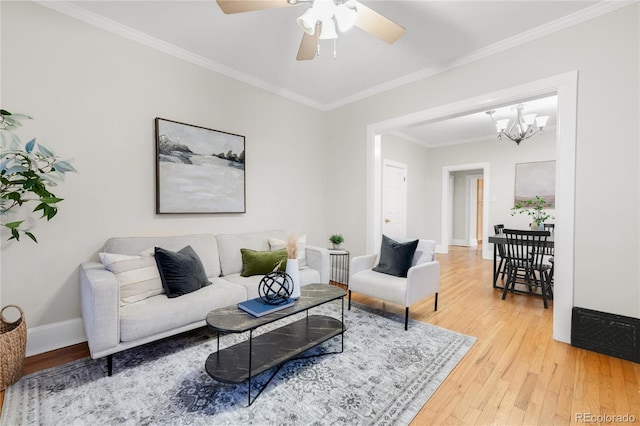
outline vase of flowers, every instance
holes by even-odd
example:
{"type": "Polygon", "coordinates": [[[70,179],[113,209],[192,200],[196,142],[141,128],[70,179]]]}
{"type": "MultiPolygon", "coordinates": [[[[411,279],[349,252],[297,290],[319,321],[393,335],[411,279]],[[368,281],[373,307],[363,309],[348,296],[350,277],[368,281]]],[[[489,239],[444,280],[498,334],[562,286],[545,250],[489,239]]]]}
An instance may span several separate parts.
{"type": "Polygon", "coordinates": [[[298,254],[298,237],[297,233],[290,233],[285,243],[285,247],[287,252],[287,261],[285,271],[291,279],[293,289],[290,297],[295,300],[299,299],[301,294],[300,289],[298,254]]]}
{"type": "Polygon", "coordinates": [[[554,217],[548,213],[547,209],[553,207],[553,204],[548,201],[537,195],[533,198],[518,201],[511,209],[511,215],[520,214],[525,214],[531,217],[532,221],[530,226],[532,230],[544,230],[544,222],[549,219],[553,219],[554,217]]]}

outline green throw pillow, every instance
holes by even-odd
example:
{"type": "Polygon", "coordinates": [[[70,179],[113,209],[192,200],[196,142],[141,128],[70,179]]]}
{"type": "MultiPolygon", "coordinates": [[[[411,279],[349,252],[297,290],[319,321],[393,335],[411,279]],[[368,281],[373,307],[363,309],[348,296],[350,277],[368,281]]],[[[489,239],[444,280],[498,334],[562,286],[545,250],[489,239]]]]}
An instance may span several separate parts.
{"type": "Polygon", "coordinates": [[[280,270],[284,271],[286,265],[287,253],[286,249],[270,251],[259,251],[243,248],[241,248],[241,251],[243,263],[243,269],[240,276],[246,277],[256,275],[264,275],[273,270],[278,262],[282,260],[280,270]]]}

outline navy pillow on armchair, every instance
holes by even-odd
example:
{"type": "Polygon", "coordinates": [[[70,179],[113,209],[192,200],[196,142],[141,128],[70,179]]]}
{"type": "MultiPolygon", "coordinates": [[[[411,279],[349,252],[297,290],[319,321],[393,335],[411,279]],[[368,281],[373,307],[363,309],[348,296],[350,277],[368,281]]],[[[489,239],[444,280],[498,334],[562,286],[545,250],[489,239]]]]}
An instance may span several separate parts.
{"type": "Polygon", "coordinates": [[[401,243],[389,238],[383,234],[382,239],[379,264],[372,270],[374,271],[400,277],[406,277],[419,241],[417,240],[401,243]]]}

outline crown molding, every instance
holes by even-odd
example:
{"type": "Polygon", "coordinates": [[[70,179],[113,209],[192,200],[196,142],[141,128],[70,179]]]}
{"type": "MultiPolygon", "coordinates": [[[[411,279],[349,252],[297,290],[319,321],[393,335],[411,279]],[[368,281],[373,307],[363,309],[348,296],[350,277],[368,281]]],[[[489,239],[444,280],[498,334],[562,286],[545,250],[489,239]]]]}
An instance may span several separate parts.
{"type": "Polygon", "coordinates": [[[638,2],[640,0],[605,0],[594,5],[564,17],[498,42],[456,59],[447,64],[430,67],[407,75],[349,96],[328,104],[324,105],[326,110],[332,110],[386,91],[406,85],[490,56],[494,55],[523,44],[543,37],[601,16],[638,2]]]}
{"type": "Polygon", "coordinates": [[[102,29],[119,35],[126,38],[196,65],[250,85],[278,95],[319,110],[325,110],[325,105],[319,102],[290,91],[247,74],[243,73],[171,44],[94,13],[70,3],[62,1],[31,0],[35,3],[102,29]]]}
{"type": "Polygon", "coordinates": [[[598,17],[635,3],[640,0],[605,0],[582,10],[483,48],[445,64],[427,68],[326,104],[304,96],[213,61],[106,18],[70,3],[62,1],[31,0],[35,3],[124,37],[131,40],[231,78],[322,111],[329,111],[361,100],[435,75],[448,70],[479,60],[598,17]]]}

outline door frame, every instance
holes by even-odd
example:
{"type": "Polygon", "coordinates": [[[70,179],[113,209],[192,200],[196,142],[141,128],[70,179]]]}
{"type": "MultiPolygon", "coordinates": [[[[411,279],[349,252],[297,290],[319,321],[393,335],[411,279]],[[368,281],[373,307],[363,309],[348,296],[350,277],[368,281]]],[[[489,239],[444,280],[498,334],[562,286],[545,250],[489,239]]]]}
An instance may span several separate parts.
{"type": "Polygon", "coordinates": [[[562,342],[571,343],[571,318],[573,305],[575,254],[575,190],[578,76],[578,70],[554,76],[443,105],[437,105],[430,108],[391,119],[369,124],[366,129],[366,167],[367,189],[366,247],[368,252],[374,252],[381,239],[379,223],[381,214],[380,207],[380,148],[381,134],[388,133],[413,124],[442,120],[448,118],[493,109],[536,97],[558,95],[558,122],[556,132],[556,204],[555,261],[554,281],[559,284],[555,287],[553,310],[553,338],[562,342]]]}
{"type": "MultiPolygon", "coordinates": [[[[441,232],[440,243],[436,247],[437,253],[448,253],[448,249],[451,242],[449,239],[449,223],[452,219],[449,213],[448,201],[450,189],[450,178],[453,172],[471,170],[482,170],[482,175],[484,179],[483,194],[484,201],[488,199],[490,186],[490,164],[486,162],[482,163],[473,163],[448,166],[442,167],[442,177],[441,181],[442,187],[441,192],[442,196],[441,209],[441,232]]],[[[469,234],[469,214],[470,210],[469,203],[469,192],[468,177],[467,177],[465,201],[465,239],[469,242],[471,238],[469,234]]],[[[483,231],[483,235],[487,235],[488,229],[489,207],[489,203],[485,202],[483,205],[483,221],[482,225],[483,231]]],[[[484,259],[491,259],[492,255],[488,244],[483,244],[482,249],[482,255],[484,259]]]]}

